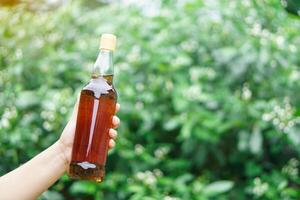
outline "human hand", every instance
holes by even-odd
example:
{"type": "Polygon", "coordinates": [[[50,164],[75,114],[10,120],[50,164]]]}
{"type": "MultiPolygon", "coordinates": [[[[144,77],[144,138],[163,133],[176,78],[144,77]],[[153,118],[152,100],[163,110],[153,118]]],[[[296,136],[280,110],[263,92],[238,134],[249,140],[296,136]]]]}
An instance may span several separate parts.
{"type": "MultiPolygon", "coordinates": [[[[63,131],[58,141],[62,154],[63,158],[65,161],[66,170],[67,170],[71,161],[71,156],[74,138],[75,136],[76,123],[78,110],[79,98],[77,98],[77,101],[74,107],[72,114],[69,121],[63,131]]],[[[110,138],[109,143],[109,148],[113,148],[115,145],[115,140],[117,137],[117,132],[115,129],[119,126],[120,122],[120,120],[117,116],[113,116],[112,122],[113,124],[113,128],[109,130],[109,134],[110,138]]],[[[116,103],[116,114],[120,108],[120,104],[116,103]]]]}

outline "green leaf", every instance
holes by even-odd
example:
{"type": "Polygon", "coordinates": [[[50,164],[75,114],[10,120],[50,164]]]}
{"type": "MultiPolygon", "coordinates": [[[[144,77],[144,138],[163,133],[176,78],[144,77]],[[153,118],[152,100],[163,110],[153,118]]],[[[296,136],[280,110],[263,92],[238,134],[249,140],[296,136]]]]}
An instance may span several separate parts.
{"type": "Polygon", "coordinates": [[[248,133],[245,131],[240,131],[238,134],[238,150],[243,151],[247,150],[248,149],[249,137],[248,133]]]}
{"type": "Polygon", "coordinates": [[[253,131],[251,135],[250,134],[250,139],[249,144],[250,150],[253,154],[257,154],[261,153],[262,149],[262,144],[263,140],[260,129],[258,126],[255,126],[253,129],[253,131]]]}
{"type": "Polygon", "coordinates": [[[60,193],[56,191],[52,191],[48,190],[49,191],[45,191],[38,199],[39,200],[64,200],[64,198],[60,193]]]}
{"type": "Polygon", "coordinates": [[[234,183],[232,181],[228,181],[224,180],[222,181],[220,181],[214,182],[208,185],[204,188],[204,193],[209,196],[214,196],[228,191],[233,188],[234,183]]]}
{"type": "Polygon", "coordinates": [[[300,1],[298,0],[283,0],[281,1],[283,5],[288,12],[297,16],[299,16],[300,14],[300,1]]]}
{"type": "Polygon", "coordinates": [[[96,192],[97,188],[95,183],[86,181],[76,181],[78,182],[74,182],[71,187],[70,190],[71,193],[76,194],[82,193],[87,194],[94,194],[96,192]]]}
{"type": "Polygon", "coordinates": [[[290,129],[287,135],[292,143],[296,146],[300,145],[300,133],[299,135],[300,131],[300,128],[296,127],[292,127],[294,128],[291,128],[291,131],[290,129]]]}

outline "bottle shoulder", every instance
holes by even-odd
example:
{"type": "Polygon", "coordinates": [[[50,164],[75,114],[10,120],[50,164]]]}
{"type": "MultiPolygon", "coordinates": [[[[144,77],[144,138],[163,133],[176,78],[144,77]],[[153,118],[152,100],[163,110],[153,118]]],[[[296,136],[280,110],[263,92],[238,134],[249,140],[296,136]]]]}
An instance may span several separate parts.
{"type": "Polygon", "coordinates": [[[89,81],[82,90],[83,93],[87,95],[92,95],[96,98],[100,98],[102,96],[110,96],[115,99],[116,99],[117,95],[116,90],[113,85],[114,84],[109,84],[109,82],[105,79],[102,77],[97,77],[99,78],[94,78],[89,81]]]}

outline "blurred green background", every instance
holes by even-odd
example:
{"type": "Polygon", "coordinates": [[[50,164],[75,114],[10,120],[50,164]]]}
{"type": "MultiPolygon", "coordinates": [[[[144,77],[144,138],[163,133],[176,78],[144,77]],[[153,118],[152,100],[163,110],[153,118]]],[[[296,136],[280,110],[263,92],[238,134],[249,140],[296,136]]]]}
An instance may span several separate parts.
{"type": "Polygon", "coordinates": [[[299,159],[300,151],[300,38],[299,0],[224,0],[104,1],[24,1],[1,1],[0,12],[0,175],[4,174],[30,159],[57,140],[66,123],[80,89],[88,82],[98,50],[99,37],[102,33],[111,32],[118,36],[118,46],[115,55],[115,83],[122,108],[118,115],[122,120],[116,148],[109,153],[106,180],[101,184],[71,180],[65,175],[39,198],[43,200],[83,200],[98,199],[163,200],[250,199],[285,200],[300,199],[299,159]]]}

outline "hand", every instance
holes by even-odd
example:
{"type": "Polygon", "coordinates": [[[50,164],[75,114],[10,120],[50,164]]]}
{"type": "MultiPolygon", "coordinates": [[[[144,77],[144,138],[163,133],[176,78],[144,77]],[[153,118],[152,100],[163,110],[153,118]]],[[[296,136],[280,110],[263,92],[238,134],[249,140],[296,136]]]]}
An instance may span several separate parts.
{"type": "MultiPolygon", "coordinates": [[[[77,98],[77,101],[74,107],[71,118],[70,119],[63,131],[58,141],[60,145],[63,158],[65,161],[66,168],[67,170],[71,161],[71,157],[73,142],[75,134],[77,115],[78,110],[79,98],[77,98]]],[[[117,136],[117,132],[115,129],[119,126],[120,122],[119,118],[117,116],[113,116],[112,122],[113,124],[113,129],[110,129],[109,132],[110,139],[109,144],[109,148],[113,148],[115,145],[115,140],[117,136]]],[[[117,113],[120,108],[120,104],[116,103],[116,111],[117,113]]]]}

